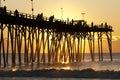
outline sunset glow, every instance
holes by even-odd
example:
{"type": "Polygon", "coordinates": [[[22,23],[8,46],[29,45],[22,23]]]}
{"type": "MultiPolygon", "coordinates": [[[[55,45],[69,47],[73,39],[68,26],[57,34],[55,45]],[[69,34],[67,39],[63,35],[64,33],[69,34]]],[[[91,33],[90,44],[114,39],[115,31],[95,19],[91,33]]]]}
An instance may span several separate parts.
{"type": "Polygon", "coordinates": [[[1,78],[5,77],[14,77],[19,79],[19,77],[33,77],[40,77],[39,79],[53,78],[58,79],[65,78],[72,79],[76,78],[81,79],[88,79],[90,78],[101,79],[105,78],[106,79],[120,78],[119,74],[120,74],[120,35],[120,10],[118,9],[120,6],[120,0],[15,0],[14,3],[9,0],[0,0],[0,70],[0,74],[1,78]],[[112,78],[111,75],[115,73],[112,78]]]}
{"type": "Polygon", "coordinates": [[[18,70],[18,68],[14,67],[12,69],[13,73],[14,72],[18,70]]]}
{"type": "MultiPolygon", "coordinates": [[[[120,39],[118,36],[120,36],[119,33],[119,28],[120,24],[119,23],[120,11],[118,10],[117,10],[119,6],[120,0],[113,0],[115,1],[111,0],[107,1],[108,0],[91,0],[93,1],[87,0],[58,0],[60,1],[52,0],[34,0],[34,14],[43,13],[44,16],[48,17],[52,15],[54,15],[56,19],[61,19],[61,14],[62,16],[61,9],[62,7],[63,9],[63,19],[66,20],[69,18],[69,22],[70,21],[73,19],[77,20],[81,20],[82,18],[82,14],[80,13],[87,13],[84,16],[84,17],[88,24],[91,24],[91,22],[95,22],[95,24],[99,24],[107,22],[112,26],[113,26],[114,31],[113,34],[113,41],[114,39],[115,43],[118,43],[120,39]]],[[[7,0],[5,1],[6,2],[2,1],[2,6],[6,5],[9,10],[13,10],[18,9],[20,12],[29,13],[31,14],[31,1],[17,0],[15,0],[15,3],[19,5],[17,6],[10,1],[12,0],[7,0]],[[22,3],[22,7],[21,5],[22,3]]],[[[117,48],[114,48],[113,51],[114,52],[120,52],[117,48]]],[[[113,45],[115,47],[114,42],[113,45]]],[[[95,38],[97,38],[96,35],[95,38]]]]}
{"type": "Polygon", "coordinates": [[[71,67],[69,66],[65,66],[67,67],[62,67],[62,69],[67,70],[71,70],[71,67]]]}

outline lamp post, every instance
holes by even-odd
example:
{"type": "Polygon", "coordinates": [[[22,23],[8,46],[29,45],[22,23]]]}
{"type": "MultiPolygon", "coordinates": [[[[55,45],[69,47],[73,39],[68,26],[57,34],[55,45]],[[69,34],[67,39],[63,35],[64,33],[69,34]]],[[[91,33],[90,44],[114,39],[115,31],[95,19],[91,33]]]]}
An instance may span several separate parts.
{"type": "Polygon", "coordinates": [[[33,4],[33,0],[31,0],[31,4],[32,10],[31,8],[32,14],[33,15],[34,15],[34,11],[33,4]]]}
{"type": "Polygon", "coordinates": [[[63,8],[61,8],[61,20],[63,20],[63,8]]]}
{"type": "Polygon", "coordinates": [[[82,14],[82,18],[84,21],[84,15],[87,13],[81,13],[82,14]]]}

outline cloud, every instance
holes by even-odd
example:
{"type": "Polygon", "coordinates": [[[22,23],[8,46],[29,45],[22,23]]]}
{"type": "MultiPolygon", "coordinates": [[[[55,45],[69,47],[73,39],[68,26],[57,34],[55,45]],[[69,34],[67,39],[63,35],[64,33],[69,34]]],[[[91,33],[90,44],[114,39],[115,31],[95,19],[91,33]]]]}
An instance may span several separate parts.
{"type": "MultiPolygon", "coordinates": [[[[120,36],[112,36],[112,41],[120,41],[120,36]]],[[[103,40],[107,40],[107,36],[103,35],[105,36],[102,36],[102,38],[103,40]]]]}
{"type": "Polygon", "coordinates": [[[120,41],[120,36],[112,36],[112,41],[120,41]]]}

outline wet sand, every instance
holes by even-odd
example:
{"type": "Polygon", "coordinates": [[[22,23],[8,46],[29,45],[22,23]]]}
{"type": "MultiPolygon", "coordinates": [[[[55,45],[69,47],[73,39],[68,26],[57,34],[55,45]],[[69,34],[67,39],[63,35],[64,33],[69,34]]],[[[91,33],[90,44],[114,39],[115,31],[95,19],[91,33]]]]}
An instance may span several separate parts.
{"type": "Polygon", "coordinates": [[[102,71],[95,71],[92,69],[77,70],[58,70],[52,69],[48,70],[46,69],[42,69],[44,70],[40,70],[26,71],[22,70],[14,71],[2,71],[1,69],[0,73],[0,77],[48,77],[57,78],[55,77],[60,78],[97,78],[112,79],[120,79],[120,71],[108,71],[110,70],[102,71]]]}

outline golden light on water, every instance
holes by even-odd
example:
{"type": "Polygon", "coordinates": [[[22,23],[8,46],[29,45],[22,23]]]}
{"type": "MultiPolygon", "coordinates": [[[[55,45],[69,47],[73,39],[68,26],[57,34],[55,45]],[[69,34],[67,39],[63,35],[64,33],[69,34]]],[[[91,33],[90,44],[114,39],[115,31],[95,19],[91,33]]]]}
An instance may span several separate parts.
{"type": "Polygon", "coordinates": [[[13,73],[14,72],[18,70],[18,68],[14,67],[12,69],[13,73]]]}
{"type": "Polygon", "coordinates": [[[67,61],[62,60],[64,61],[61,61],[61,64],[68,64],[69,63],[68,59],[67,61]]]}
{"type": "Polygon", "coordinates": [[[23,69],[26,71],[31,71],[33,69],[27,68],[23,69]]]}
{"type": "Polygon", "coordinates": [[[62,69],[67,70],[71,70],[71,67],[69,66],[65,66],[67,67],[62,67],[62,69]]]}
{"type": "Polygon", "coordinates": [[[93,37],[96,39],[98,39],[98,36],[96,35],[93,37]]]}

